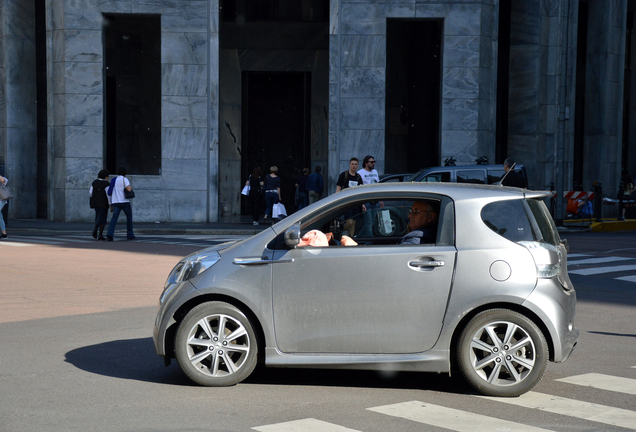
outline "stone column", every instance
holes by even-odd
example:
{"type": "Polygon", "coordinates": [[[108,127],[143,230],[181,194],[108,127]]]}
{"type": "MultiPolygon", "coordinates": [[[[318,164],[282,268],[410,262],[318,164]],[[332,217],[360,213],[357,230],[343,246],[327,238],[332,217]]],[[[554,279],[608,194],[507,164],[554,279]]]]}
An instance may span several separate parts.
{"type": "Polygon", "coordinates": [[[589,0],[589,13],[587,47],[584,154],[585,159],[583,171],[584,189],[589,189],[596,180],[603,184],[603,193],[609,196],[616,196],[620,179],[624,71],[627,0],[589,0]]]}
{"type": "Polygon", "coordinates": [[[64,0],[47,0],[47,54],[48,132],[51,162],[50,167],[49,219],[59,221],[85,220],[91,214],[87,210],[88,190],[98,171],[103,168],[103,85],[102,70],[103,66],[101,22],[101,13],[93,7],[67,11],[64,0]]]}
{"type": "Polygon", "coordinates": [[[9,207],[10,217],[29,218],[37,216],[37,188],[36,181],[37,159],[36,99],[35,20],[35,8],[33,0],[0,0],[0,166],[4,165],[3,175],[9,179],[15,199],[11,200],[9,207]]]}
{"type": "Polygon", "coordinates": [[[219,43],[219,0],[209,0],[208,42],[209,46],[208,77],[208,135],[207,139],[208,165],[208,180],[207,184],[208,190],[208,214],[207,221],[216,223],[219,219],[219,115],[220,108],[219,81],[219,60],[220,56],[219,43]]]}

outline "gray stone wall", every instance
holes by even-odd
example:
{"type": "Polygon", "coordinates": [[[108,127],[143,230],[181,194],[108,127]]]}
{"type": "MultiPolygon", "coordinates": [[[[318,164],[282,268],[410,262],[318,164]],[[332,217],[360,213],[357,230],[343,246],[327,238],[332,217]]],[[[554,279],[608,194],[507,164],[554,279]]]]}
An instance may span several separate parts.
{"type": "Polygon", "coordinates": [[[68,2],[61,0],[47,0],[48,23],[46,36],[52,51],[47,64],[50,75],[49,133],[53,156],[50,219],[67,221],[90,220],[93,216],[86,204],[87,191],[99,170],[104,166],[103,121],[103,74],[102,13],[161,14],[162,109],[162,174],[157,176],[129,176],[137,194],[132,206],[136,221],[178,221],[201,222],[216,219],[216,164],[218,148],[217,129],[218,97],[216,76],[218,52],[218,0],[197,0],[176,2],[165,0],[122,0],[110,2],[83,0],[68,2]]]}
{"type": "Polygon", "coordinates": [[[562,31],[567,31],[559,17],[567,2],[548,0],[512,0],[510,64],[509,129],[508,156],[525,165],[528,171],[530,188],[546,190],[555,179],[553,167],[556,159],[557,140],[564,138],[558,136],[559,118],[559,86],[564,77],[562,68],[566,67],[562,57],[562,31]]]}
{"type": "Polygon", "coordinates": [[[15,198],[9,204],[9,216],[16,218],[35,217],[37,210],[36,162],[37,148],[36,126],[35,45],[35,24],[34,5],[33,1],[15,0],[0,0],[0,165],[4,165],[4,174],[10,181],[15,198]]]}
{"type": "Polygon", "coordinates": [[[453,155],[460,163],[472,163],[478,157],[484,155],[494,159],[494,129],[496,62],[497,1],[451,2],[416,0],[383,3],[372,1],[331,0],[330,45],[330,67],[329,176],[329,191],[334,192],[338,174],[346,169],[351,156],[362,157],[366,154],[374,154],[378,171],[383,172],[385,164],[385,83],[386,61],[386,18],[444,19],[440,150],[441,160],[453,155]]]}
{"type": "Polygon", "coordinates": [[[622,133],[623,88],[625,53],[625,43],[627,0],[590,0],[589,5],[589,17],[587,47],[587,53],[584,150],[586,161],[584,165],[584,188],[589,189],[593,181],[601,181],[604,193],[616,197],[620,180],[622,133]]]}

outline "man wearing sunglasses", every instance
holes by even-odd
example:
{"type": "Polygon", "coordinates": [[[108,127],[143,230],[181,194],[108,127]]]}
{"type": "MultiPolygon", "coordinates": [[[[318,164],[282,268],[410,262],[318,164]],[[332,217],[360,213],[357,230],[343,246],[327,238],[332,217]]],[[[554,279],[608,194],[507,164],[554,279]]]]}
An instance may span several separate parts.
{"type": "Polygon", "coordinates": [[[409,215],[408,232],[397,244],[435,244],[437,235],[437,225],[438,211],[429,203],[425,201],[414,201],[409,211],[409,215]]]}

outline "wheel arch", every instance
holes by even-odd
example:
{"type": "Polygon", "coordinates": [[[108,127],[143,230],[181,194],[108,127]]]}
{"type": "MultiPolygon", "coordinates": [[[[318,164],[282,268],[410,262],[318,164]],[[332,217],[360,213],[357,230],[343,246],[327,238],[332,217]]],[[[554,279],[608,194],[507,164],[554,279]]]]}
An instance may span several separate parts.
{"type": "Polygon", "coordinates": [[[254,312],[244,303],[232,297],[220,294],[204,294],[193,298],[186,302],[177,309],[172,317],[174,321],[166,331],[165,342],[166,350],[165,348],[166,355],[171,358],[175,358],[175,336],[180,323],[190,310],[203,303],[214,301],[219,301],[227,303],[239,309],[248,319],[252,325],[257,339],[258,353],[257,362],[264,363],[264,348],[266,345],[264,331],[261,323],[254,312]]]}
{"type": "Polygon", "coordinates": [[[532,321],[541,331],[546,340],[548,347],[548,357],[549,361],[554,361],[554,343],[551,335],[543,321],[531,310],[520,305],[512,303],[501,302],[486,304],[472,310],[463,317],[454,329],[450,345],[451,373],[458,369],[457,360],[457,345],[460,337],[463,330],[474,316],[484,311],[494,309],[507,309],[522,314],[532,321]]]}

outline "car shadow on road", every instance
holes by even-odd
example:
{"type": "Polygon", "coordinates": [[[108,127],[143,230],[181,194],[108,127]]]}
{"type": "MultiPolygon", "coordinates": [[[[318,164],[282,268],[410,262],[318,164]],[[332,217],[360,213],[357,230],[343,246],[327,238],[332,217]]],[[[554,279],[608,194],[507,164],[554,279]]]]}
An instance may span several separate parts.
{"type": "MultiPolygon", "coordinates": [[[[438,391],[448,393],[471,394],[475,392],[462,380],[456,377],[451,378],[446,374],[411,372],[383,372],[375,371],[290,368],[266,368],[260,365],[243,383],[251,385],[280,385],[400,389],[438,391]]],[[[122,379],[181,386],[198,386],[186,377],[174,359],[169,367],[165,367],[161,358],[155,354],[152,338],[138,338],[140,339],[119,340],[78,348],[66,353],[65,361],[82,370],[90,373],[122,379]]]]}

